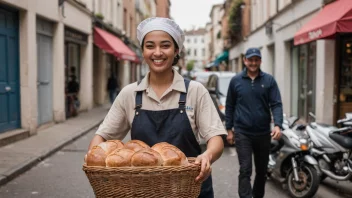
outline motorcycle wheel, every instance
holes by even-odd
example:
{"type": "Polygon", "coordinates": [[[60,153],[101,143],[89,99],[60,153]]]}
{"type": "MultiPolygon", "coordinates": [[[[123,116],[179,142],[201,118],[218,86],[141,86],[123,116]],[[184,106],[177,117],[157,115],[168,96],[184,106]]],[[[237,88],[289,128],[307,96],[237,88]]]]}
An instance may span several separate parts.
{"type": "Polygon", "coordinates": [[[294,175],[293,170],[290,171],[288,175],[287,184],[289,193],[291,197],[298,198],[310,198],[314,196],[318,189],[320,181],[320,179],[317,173],[317,170],[312,166],[307,164],[303,164],[303,166],[299,167],[298,168],[298,176],[300,180],[300,182],[298,182],[294,181],[294,175]]]}

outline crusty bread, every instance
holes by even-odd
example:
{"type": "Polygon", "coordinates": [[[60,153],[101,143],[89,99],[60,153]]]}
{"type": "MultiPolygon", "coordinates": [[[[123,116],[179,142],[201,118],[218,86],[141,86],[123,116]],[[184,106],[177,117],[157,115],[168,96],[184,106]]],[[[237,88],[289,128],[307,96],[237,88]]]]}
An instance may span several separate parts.
{"type": "Polygon", "coordinates": [[[87,166],[106,166],[105,161],[107,155],[104,149],[97,145],[98,146],[93,146],[88,152],[87,154],[86,161],[87,166]]]}
{"type": "Polygon", "coordinates": [[[99,144],[91,148],[88,152],[85,158],[87,166],[106,166],[105,160],[108,155],[115,150],[124,146],[123,142],[119,140],[109,140],[105,142],[102,142],[99,144]]]}
{"type": "Polygon", "coordinates": [[[131,156],[136,152],[130,149],[122,148],[119,149],[117,149],[108,155],[106,159],[106,166],[109,167],[118,167],[131,166],[131,156]]]}
{"type": "Polygon", "coordinates": [[[131,165],[134,166],[160,166],[164,163],[163,162],[161,155],[156,151],[150,148],[146,148],[140,150],[134,154],[133,155],[131,159],[131,165]]]}
{"type": "Polygon", "coordinates": [[[166,142],[161,142],[154,144],[151,148],[159,152],[162,148],[162,147],[169,146],[173,146],[173,145],[166,142]]]}
{"type": "Polygon", "coordinates": [[[187,157],[185,155],[182,151],[175,146],[172,145],[165,142],[160,142],[162,143],[158,143],[153,146],[152,149],[158,152],[161,156],[163,160],[163,166],[176,166],[187,165],[188,163],[187,157]]]}
{"type": "Polygon", "coordinates": [[[142,149],[146,148],[150,148],[147,144],[142,141],[138,140],[132,140],[128,141],[126,144],[125,142],[124,148],[131,149],[135,151],[136,152],[142,149]]]}
{"type": "Polygon", "coordinates": [[[108,155],[115,150],[119,148],[123,148],[124,146],[123,142],[119,140],[108,140],[108,141],[100,143],[99,145],[106,153],[108,155]]]}

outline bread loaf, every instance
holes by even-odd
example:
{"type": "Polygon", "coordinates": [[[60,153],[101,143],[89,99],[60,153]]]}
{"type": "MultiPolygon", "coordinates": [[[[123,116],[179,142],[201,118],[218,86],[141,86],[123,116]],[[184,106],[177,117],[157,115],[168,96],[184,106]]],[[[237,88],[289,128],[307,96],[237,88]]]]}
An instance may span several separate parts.
{"type": "Polygon", "coordinates": [[[125,142],[124,148],[131,149],[135,151],[136,152],[142,149],[146,148],[150,148],[147,144],[142,141],[138,140],[132,140],[128,141],[126,144],[125,142]]]}
{"type": "Polygon", "coordinates": [[[175,146],[172,145],[165,142],[160,142],[162,143],[158,143],[153,146],[152,149],[158,152],[161,156],[163,160],[163,166],[176,166],[187,165],[188,163],[187,157],[185,155],[182,151],[175,146]]]}
{"type": "Polygon", "coordinates": [[[134,166],[160,166],[164,163],[163,162],[161,155],[156,151],[150,148],[146,148],[140,150],[134,154],[133,155],[131,159],[131,165],[134,166]]]}
{"type": "Polygon", "coordinates": [[[122,148],[119,149],[117,149],[108,155],[106,159],[106,166],[109,167],[118,167],[131,166],[131,156],[136,152],[130,149],[122,148]]]}
{"type": "Polygon", "coordinates": [[[88,152],[87,154],[86,161],[87,166],[106,166],[105,160],[106,160],[107,155],[104,149],[97,145],[98,146],[93,146],[88,152]]]}
{"type": "Polygon", "coordinates": [[[88,152],[86,158],[86,164],[89,166],[106,166],[106,158],[110,153],[119,148],[122,148],[124,145],[122,141],[118,140],[109,140],[105,142],[102,142],[99,144],[93,147],[88,152]]]}
{"type": "Polygon", "coordinates": [[[123,148],[124,146],[123,142],[119,140],[108,140],[108,141],[100,143],[99,145],[106,153],[108,155],[113,151],[119,148],[123,148]]]}

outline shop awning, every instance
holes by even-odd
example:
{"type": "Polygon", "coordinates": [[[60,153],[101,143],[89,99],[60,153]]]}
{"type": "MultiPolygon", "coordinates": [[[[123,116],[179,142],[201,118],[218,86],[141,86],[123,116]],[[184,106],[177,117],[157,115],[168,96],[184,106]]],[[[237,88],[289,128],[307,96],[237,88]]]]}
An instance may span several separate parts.
{"type": "Polygon", "coordinates": [[[327,38],[331,37],[335,35],[335,33],[352,32],[352,0],[338,0],[334,2],[327,5],[315,16],[296,33],[294,37],[294,44],[297,45],[306,43],[323,38],[327,38]]]}
{"type": "Polygon", "coordinates": [[[205,68],[209,68],[217,66],[219,66],[219,61],[218,63],[215,59],[215,61],[211,62],[205,66],[205,68]]]}
{"type": "Polygon", "coordinates": [[[134,52],[125,44],[117,37],[106,31],[96,27],[94,27],[94,43],[101,49],[107,52],[108,53],[112,54],[121,60],[126,60],[138,63],[140,62],[135,52],[134,52]]]}
{"type": "Polygon", "coordinates": [[[229,55],[228,51],[224,51],[219,55],[218,55],[215,61],[219,63],[222,63],[220,62],[224,61],[228,60],[229,55]]]}

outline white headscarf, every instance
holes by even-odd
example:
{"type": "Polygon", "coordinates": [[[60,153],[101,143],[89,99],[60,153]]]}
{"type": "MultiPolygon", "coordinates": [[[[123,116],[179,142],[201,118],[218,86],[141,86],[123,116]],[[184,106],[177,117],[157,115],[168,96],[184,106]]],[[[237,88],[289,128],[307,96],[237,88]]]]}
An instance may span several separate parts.
{"type": "Polygon", "coordinates": [[[181,52],[185,38],[184,32],[182,30],[173,20],[166,18],[156,17],[152,17],[146,19],[139,24],[137,28],[137,38],[140,44],[141,45],[146,34],[152,31],[159,30],[167,32],[176,42],[179,48],[179,52],[181,52]]]}

